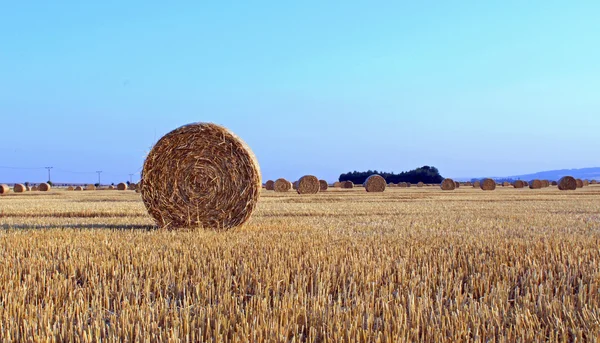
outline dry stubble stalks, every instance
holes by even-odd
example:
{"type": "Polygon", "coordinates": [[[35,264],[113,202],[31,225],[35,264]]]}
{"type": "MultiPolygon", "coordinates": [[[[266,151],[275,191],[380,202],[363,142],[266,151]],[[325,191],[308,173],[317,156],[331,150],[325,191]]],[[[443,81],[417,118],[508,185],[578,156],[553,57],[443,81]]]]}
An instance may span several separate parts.
{"type": "Polygon", "coordinates": [[[558,183],[558,189],[564,191],[572,190],[576,190],[577,188],[577,183],[576,179],[570,176],[566,176],[562,178],[561,178],[558,183]]]}
{"type": "Polygon", "coordinates": [[[290,182],[283,178],[280,178],[275,181],[274,187],[274,191],[277,192],[287,192],[291,190],[292,186],[292,185],[290,182]]]}
{"type": "Polygon", "coordinates": [[[456,189],[456,185],[455,181],[449,178],[446,178],[441,182],[440,187],[443,190],[447,191],[451,191],[456,189]]]}
{"type": "Polygon", "coordinates": [[[26,186],[22,184],[15,184],[13,188],[13,191],[16,193],[22,193],[26,191],[26,186]]]}
{"type": "Polygon", "coordinates": [[[195,227],[218,229],[229,229],[245,223],[250,217],[257,203],[261,189],[261,180],[259,166],[253,153],[242,140],[225,128],[211,123],[194,123],[177,128],[161,138],[151,150],[144,163],[141,184],[142,199],[149,213],[161,227],[168,228],[195,227]]]}
{"type": "Polygon", "coordinates": [[[496,189],[496,183],[494,180],[487,178],[481,181],[480,182],[480,188],[485,191],[492,191],[496,189]]]}
{"type": "Polygon", "coordinates": [[[536,179],[529,182],[529,188],[532,189],[540,189],[544,187],[544,183],[540,180],[536,179]]]}
{"type": "Polygon", "coordinates": [[[319,180],[320,186],[320,191],[326,191],[328,189],[328,185],[327,181],[323,180],[319,180]]]}
{"type": "Polygon", "coordinates": [[[128,185],[125,183],[119,183],[117,186],[117,190],[122,191],[124,191],[128,189],[128,185]]]}
{"type": "Polygon", "coordinates": [[[50,190],[51,188],[51,186],[47,183],[41,183],[40,185],[39,183],[38,190],[41,191],[45,192],[50,190]]]}
{"type": "Polygon", "coordinates": [[[513,187],[516,189],[521,189],[525,187],[525,183],[523,181],[519,180],[518,180],[513,183],[513,187]]]}
{"type": "Polygon", "coordinates": [[[382,176],[374,174],[376,175],[372,175],[367,178],[364,185],[367,192],[384,192],[387,184],[385,179],[382,176]]]}
{"type": "Polygon", "coordinates": [[[342,188],[346,189],[350,189],[354,188],[354,185],[352,181],[346,181],[342,183],[342,188]]]}
{"type": "Polygon", "coordinates": [[[317,194],[320,189],[320,183],[317,177],[310,175],[306,175],[302,177],[297,181],[297,189],[296,189],[298,194],[317,194]]]}
{"type": "Polygon", "coordinates": [[[265,184],[265,189],[268,190],[274,190],[275,188],[275,182],[272,180],[268,180],[265,184]]]}

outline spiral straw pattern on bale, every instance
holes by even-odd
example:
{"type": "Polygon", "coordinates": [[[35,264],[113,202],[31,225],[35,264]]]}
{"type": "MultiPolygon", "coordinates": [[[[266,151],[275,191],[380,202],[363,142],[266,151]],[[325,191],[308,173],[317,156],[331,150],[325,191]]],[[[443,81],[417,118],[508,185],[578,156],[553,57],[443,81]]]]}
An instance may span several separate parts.
{"type": "Polygon", "coordinates": [[[42,183],[38,185],[38,190],[41,191],[45,192],[50,190],[51,188],[51,186],[47,183],[42,183]]]}
{"type": "Polygon", "coordinates": [[[521,189],[525,187],[525,183],[521,180],[518,180],[513,183],[513,187],[517,189],[521,189]]]}
{"type": "Polygon", "coordinates": [[[445,191],[451,191],[456,189],[456,185],[455,181],[449,178],[447,178],[443,180],[440,185],[440,188],[445,191]]]}
{"type": "Polygon", "coordinates": [[[124,191],[128,189],[128,185],[125,183],[119,183],[117,186],[117,190],[122,191],[124,191]]]}
{"type": "Polygon", "coordinates": [[[485,191],[492,191],[496,189],[496,182],[493,180],[488,178],[481,181],[480,182],[480,189],[484,190],[485,191]]]}
{"type": "Polygon", "coordinates": [[[275,181],[274,187],[274,191],[277,192],[287,192],[291,190],[292,189],[292,185],[290,182],[283,178],[280,178],[275,181]]]}
{"type": "Polygon", "coordinates": [[[265,185],[265,189],[268,190],[274,190],[275,188],[275,182],[272,180],[268,180],[265,185]]]}
{"type": "Polygon", "coordinates": [[[15,184],[13,188],[13,191],[16,193],[22,193],[26,191],[26,186],[22,184],[15,184]]]}
{"type": "Polygon", "coordinates": [[[576,179],[570,176],[566,176],[561,178],[558,182],[558,189],[564,191],[572,190],[576,190],[577,188],[577,183],[576,179]]]}
{"type": "Polygon", "coordinates": [[[583,181],[580,179],[576,179],[577,188],[583,188],[584,186],[583,181]]]}
{"type": "Polygon", "coordinates": [[[346,189],[350,189],[354,188],[354,183],[351,181],[346,181],[342,183],[342,188],[346,189]]]}
{"type": "Polygon", "coordinates": [[[529,183],[529,188],[532,189],[539,189],[543,188],[544,185],[542,181],[537,179],[533,180],[532,179],[529,183]]]}
{"type": "Polygon", "coordinates": [[[193,123],[176,129],[162,137],[151,150],[144,163],[141,182],[141,193],[142,199],[149,213],[161,227],[172,229],[187,227],[200,227],[220,230],[224,230],[241,225],[249,219],[256,206],[261,190],[261,177],[258,163],[253,153],[243,141],[224,127],[210,123],[193,123]]]}
{"type": "Polygon", "coordinates": [[[9,191],[10,190],[9,186],[5,184],[1,184],[0,187],[0,194],[7,194],[9,191]]]}
{"type": "Polygon", "coordinates": [[[329,186],[327,182],[328,181],[323,180],[319,180],[320,186],[320,191],[325,191],[327,190],[329,186]]]}
{"type": "Polygon", "coordinates": [[[372,175],[370,175],[365,181],[364,186],[366,191],[369,192],[384,192],[386,188],[387,184],[386,180],[381,176],[376,174],[372,175]]]}
{"type": "Polygon", "coordinates": [[[302,177],[297,181],[297,186],[296,190],[298,194],[317,194],[320,189],[320,183],[318,178],[312,175],[306,175],[302,177]]]}

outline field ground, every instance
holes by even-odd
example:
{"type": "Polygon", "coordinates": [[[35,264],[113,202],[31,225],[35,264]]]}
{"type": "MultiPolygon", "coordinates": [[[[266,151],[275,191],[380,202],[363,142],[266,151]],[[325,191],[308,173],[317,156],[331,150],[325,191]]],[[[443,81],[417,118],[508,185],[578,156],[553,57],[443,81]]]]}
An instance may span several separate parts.
{"type": "Polygon", "coordinates": [[[32,193],[0,197],[0,342],[90,341],[273,342],[453,342],[463,341],[492,342],[540,341],[577,342],[596,341],[600,335],[600,187],[592,186],[572,192],[559,192],[555,187],[539,190],[501,188],[491,193],[464,187],[450,193],[434,188],[389,189],[383,194],[367,194],[363,189],[333,190],[312,196],[264,192],[250,224],[240,229],[222,233],[193,230],[172,233],[154,229],[138,194],[133,192],[104,191],[32,193]]]}

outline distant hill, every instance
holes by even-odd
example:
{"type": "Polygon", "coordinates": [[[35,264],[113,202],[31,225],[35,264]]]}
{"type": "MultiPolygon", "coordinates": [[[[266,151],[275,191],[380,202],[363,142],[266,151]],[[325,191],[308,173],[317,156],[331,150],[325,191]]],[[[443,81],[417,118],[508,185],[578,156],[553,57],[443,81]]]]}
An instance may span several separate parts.
{"type": "Polygon", "coordinates": [[[568,169],[548,171],[538,172],[539,173],[520,175],[512,176],[508,177],[512,179],[529,180],[536,179],[553,180],[557,180],[564,176],[573,176],[573,177],[585,180],[600,180],[600,167],[593,168],[573,169],[568,169]]]}

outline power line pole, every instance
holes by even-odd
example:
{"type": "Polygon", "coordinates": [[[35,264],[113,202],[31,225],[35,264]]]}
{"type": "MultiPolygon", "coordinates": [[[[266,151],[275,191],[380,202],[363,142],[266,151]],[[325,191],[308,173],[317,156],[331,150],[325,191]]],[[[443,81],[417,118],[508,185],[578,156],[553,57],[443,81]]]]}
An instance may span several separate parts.
{"type": "Polygon", "coordinates": [[[102,172],[103,171],[96,171],[97,174],[98,172],[98,184],[100,187],[101,183],[101,176],[100,176],[102,172]]]}
{"type": "Polygon", "coordinates": [[[48,170],[48,181],[51,182],[51,169],[53,169],[53,167],[46,167],[44,168],[48,170]]]}

